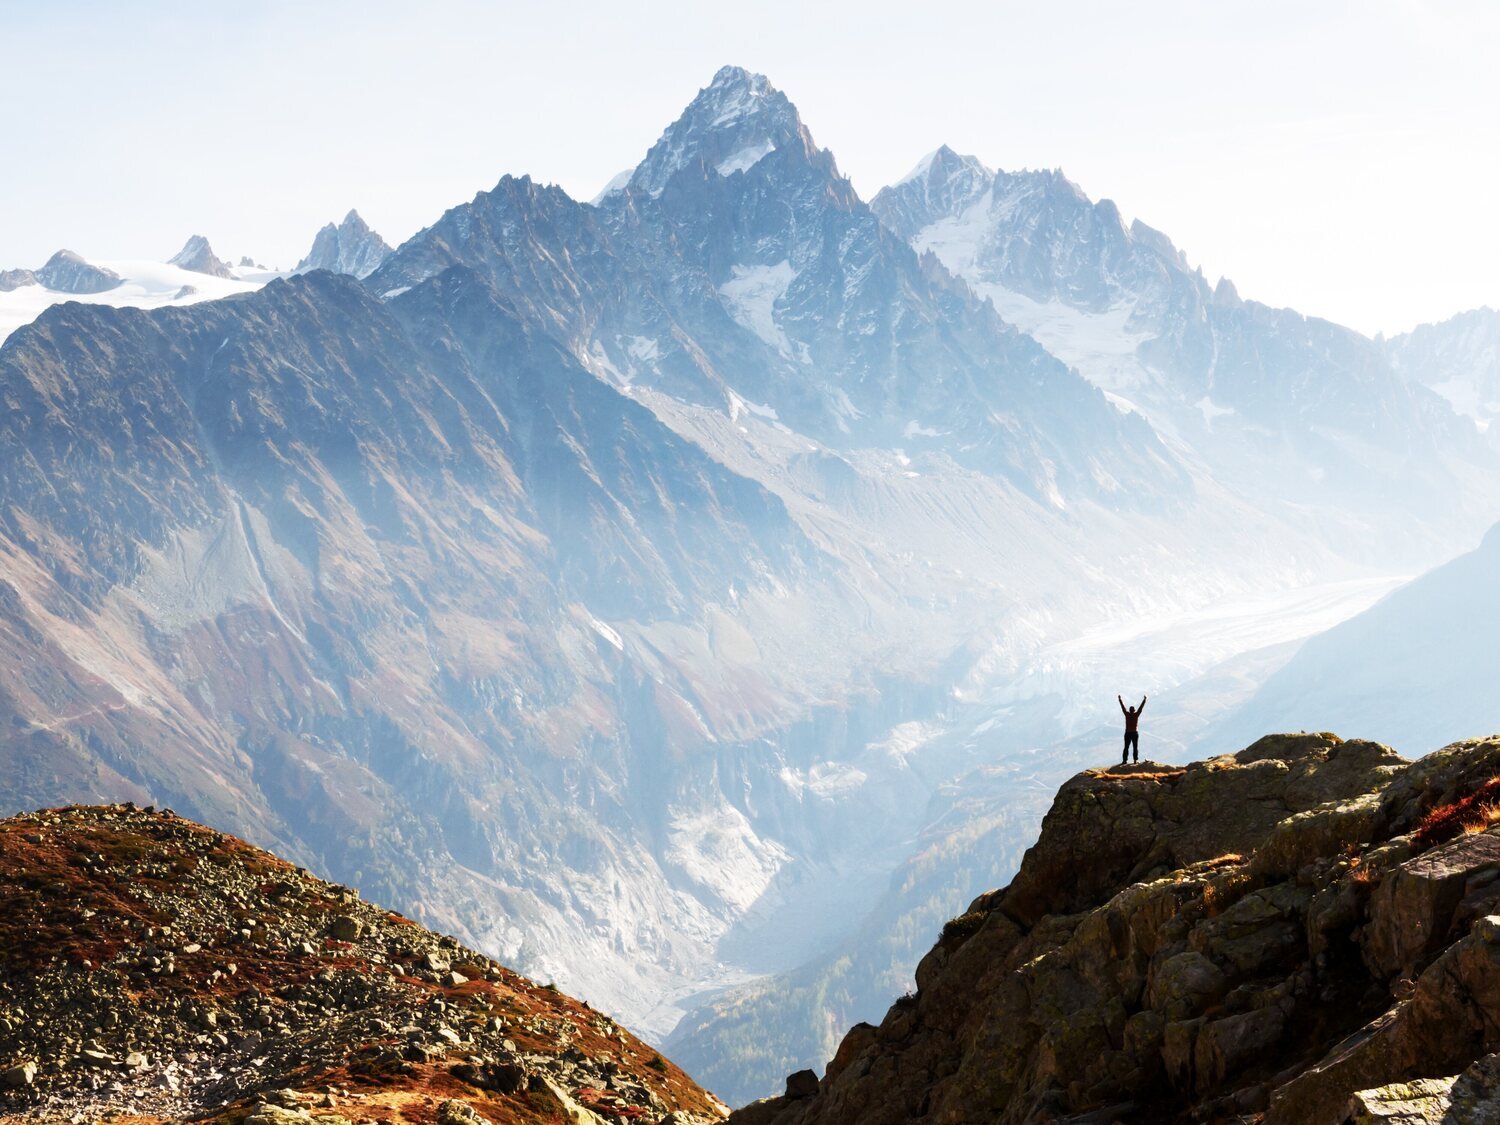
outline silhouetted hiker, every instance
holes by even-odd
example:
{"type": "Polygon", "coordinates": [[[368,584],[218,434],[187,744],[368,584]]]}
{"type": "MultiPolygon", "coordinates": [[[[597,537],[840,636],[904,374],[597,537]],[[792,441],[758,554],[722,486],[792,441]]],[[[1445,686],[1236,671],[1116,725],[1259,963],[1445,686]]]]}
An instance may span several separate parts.
{"type": "Polygon", "coordinates": [[[1134,761],[1139,762],[1139,742],[1138,721],[1146,703],[1147,696],[1144,695],[1139,706],[1126,707],[1121,696],[1116,696],[1125,719],[1124,748],[1122,755],[1122,765],[1130,761],[1132,749],[1134,753],[1134,761]]]}

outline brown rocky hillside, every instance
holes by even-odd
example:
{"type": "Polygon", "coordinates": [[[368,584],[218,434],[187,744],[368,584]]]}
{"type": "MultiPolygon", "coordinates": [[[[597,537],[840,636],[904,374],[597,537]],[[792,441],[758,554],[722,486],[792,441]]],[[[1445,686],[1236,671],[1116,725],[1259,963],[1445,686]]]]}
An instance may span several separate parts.
{"type": "Polygon", "coordinates": [[[726,1110],[659,1054],[600,1013],[426,929],[247,844],[167,813],[127,806],[61,808],[0,821],[0,1120],[151,1122],[202,1119],[239,1125],[351,1125],[366,1122],[466,1125],[555,1122],[702,1125],[723,1119],[726,1110]]]}
{"type": "Polygon", "coordinates": [[[879,1025],[850,1030],[820,1081],[811,1071],[789,1077],[787,1095],[737,1110],[731,1125],[850,1125],[1218,1121],[1290,1124],[1500,1122],[1500,738],[1462,742],[1411,763],[1378,744],[1305,734],[1270,736],[1237,754],[1177,768],[1150,764],[1086,771],[1064,785],[1012,884],[983,896],[950,924],[917,970],[917,992],[897,1000],[879,1025]]]}

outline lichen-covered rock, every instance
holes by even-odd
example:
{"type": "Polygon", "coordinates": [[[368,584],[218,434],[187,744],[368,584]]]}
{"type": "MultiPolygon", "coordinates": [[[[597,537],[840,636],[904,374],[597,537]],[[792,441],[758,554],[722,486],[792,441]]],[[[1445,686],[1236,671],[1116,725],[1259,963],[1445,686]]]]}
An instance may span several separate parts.
{"type": "Polygon", "coordinates": [[[1347,1110],[1347,1125],[1443,1125],[1450,1102],[1448,1095],[1454,1080],[1448,1079],[1418,1079],[1358,1092],[1352,1097],[1347,1110]]]}
{"type": "Polygon", "coordinates": [[[1454,1081],[1449,1091],[1449,1106],[1445,1120],[1458,1125],[1500,1125],[1500,1055],[1490,1054],[1475,1061],[1454,1081]]]}
{"type": "Polygon", "coordinates": [[[1457,1076],[1440,1078],[1420,1078],[1356,1092],[1350,1100],[1344,1125],[1500,1125],[1500,1055],[1491,1054],[1479,1059],[1457,1076]]]}
{"type": "Polygon", "coordinates": [[[1371,901],[1370,918],[1361,941],[1367,963],[1377,976],[1409,975],[1441,948],[1460,903],[1477,881],[1491,882],[1500,870],[1500,836],[1486,833],[1461,837],[1403,862],[1382,880],[1371,901]]]}
{"type": "Polygon", "coordinates": [[[1346,801],[1335,801],[1288,817],[1275,826],[1255,855],[1255,871],[1268,876],[1284,876],[1293,874],[1303,865],[1338,855],[1350,848],[1368,843],[1372,837],[1380,806],[1379,793],[1371,792],[1358,795],[1346,801]]]}

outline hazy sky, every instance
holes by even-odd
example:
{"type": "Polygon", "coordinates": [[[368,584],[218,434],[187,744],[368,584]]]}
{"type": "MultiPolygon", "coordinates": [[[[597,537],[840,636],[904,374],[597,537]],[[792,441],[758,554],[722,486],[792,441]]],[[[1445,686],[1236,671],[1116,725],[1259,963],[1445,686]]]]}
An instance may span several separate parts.
{"type": "Polygon", "coordinates": [[[510,171],[557,183],[585,200],[616,172],[634,163],[720,65],[733,62],[765,74],[800,107],[805,121],[866,197],[942,142],[1004,168],[1059,166],[1088,192],[1167,232],[1211,280],[1227,274],[1245,295],[1387,333],[1500,299],[1500,4],[1404,1],[1018,3],[609,2],[478,4],[462,0],[242,2],[0,0],[0,72],[6,75],[7,109],[0,121],[0,267],[38,265],[60,245],[93,257],[168,257],[190,233],[206,233],[221,256],[247,255],[288,267],[305,251],[317,226],[354,206],[394,244],[510,171]]]}

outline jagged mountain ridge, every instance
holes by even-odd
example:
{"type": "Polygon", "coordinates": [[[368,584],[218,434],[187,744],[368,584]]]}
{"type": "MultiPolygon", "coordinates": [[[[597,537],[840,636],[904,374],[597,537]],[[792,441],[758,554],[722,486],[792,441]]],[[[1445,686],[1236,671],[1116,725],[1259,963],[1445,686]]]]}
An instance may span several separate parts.
{"type": "Polygon", "coordinates": [[[1261,1120],[1270,1125],[1326,1125],[1383,1120],[1480,1120],[1500,1105],[1495,1011],[1500,839],[1493,830],[1500,739],[1470,740],[1410,764],[1379,744],[1307,734],[1265,737],[1240,753],[1176,768],[1149,763],[1086,771],[1063,787],[1011,885],[984,895],[950,923],[917,970],[917,992],[897,1000],[880,1024],[851,1029],[820,1081],[811,1071],[788,1079],[786,1095],[735,1111],[730,1120],[745,1125],[992,1120],[1138,1121],[1261,1120]]]}
{"type": "Polygon", "coordinates": [[[190,237],[178,253],[168,260],[168,264],[174,265],[186,270],[224,279],[234,279],[235,275],[230,266],[215,255],[209,242],[205,236],[195,234],[190,237]]]}
{"type": "Polygon", "coordinates": [[[606,195],[598,208],[576,203],[559,190],[509,178],[409,241],[369,280],[376,292],[398,290],[457,262],[476,268],[607,378],[723,409],[738,401],[834,447],[869,445],[940,449],[964,463],[1001,473],[1061,505],[1070,494],[1127,506],[1181,497],[1187,483],[1148,430],[1108,407],[1102,396],[943,277],[927,277],[910,249],[890,237],[809,134],[783,94],[738,68],[724,68],[647,155],[623,192],[606,195]]]}
{"type": "Polygon", "coordinates": [[[1382,341],[1392,363],[1410,378],[1419,381],[1447,399],[1459,411],[1488,429],[1500,412],[1500,311],[1485,307],[1461,313],[1441,323],[1421,325],[1412,331],[1382,341]]]}
{"type": "Polygon", "coordinates": [[[358,290],[313,277],[183,319],[58,313],[15,342],[29,420],[53,447],[36,464],[16,445],[17,496],[4,557],[15,592],[7,641],[19,661],[42,651],[46,674],[15,688],[11,737],[22,793],[156,796],[243,829],[455,929],[642,1021],[671,989],[713,981],[719,946],[786,936],[749,925],[800,894],[825,906],[848,870],[901,862],[933,791],[978,764],[985,747],[902,748],[906,720],[944,718],[955,686],[982,657],[999,676],[1042,639],[1127,608],[1189,605],[1255,583],[1293,582],[1369,555],[1374,533],[1331,545],[1188,468],[1184,454],[1005,323],[962,282],[882,227],[764,79],[723,71],[642,164],[642,182],[586,207],[556,189],[509,177],[411,239],[358,290]],[[103,504],[51,486],[93,442],[103,504]],[[138,393],[111,381],[116,370],[155,372],[138,393]],[[121,467],[142,448],[151,473],[136,481],[121,467]],[[64,417],[100,421],[82,443],[64,417]]]}
{"type": "Polygon", "coordinates": [[[1423,509],[1425,519],[1472,527],[1489,509],[1465,502],[1464,490],[1475,470],[1492,473],[1494,457],[1474,429],[1425,386],[1398,373],[1378,343],[1335,324],[1242,299],[1227,279],[1212,288],[1165,235],[1136,220],[1127,225],[1112,200],[1092,201],[1059,171],[997,172],[944,146],[926,158],[907,179],[878,193],[870,205],[895,232],[935,256],[1010,319],[1129,407],[1145,413],[1180,455],[1199,461],[1226,484],[1300,502],[1312,499],[1342,513],[1351,535],[1381,521],[1392,496],[1423,509]]]}
{"type": "Polygon", "coordinates": [[[339,273],[344,273],[363,279],[375,270],[393,251],[379,234],[372,230],[356,210],[351,209],[339,224],[329,223],[319,230],[307,255],[298,264],[294,272],[304,272],[314,269],[326,269],[339,273]]]}
{"type": "Polygon", "coordinates": [[[234,838],[163,812],[129,806],[46,810],[0,821],[0,1110],[10,1121],[129,1114],[132,1121],[242,1120],[249,1125],[410,1121],[522,1123],[558,1118],[600,1124],[604,1119],[703,1125],[723,1118],[724,1109],[661,1056],[610,1020],[549,986],[541,987],[479,954],[234,838]]]}

